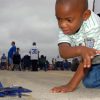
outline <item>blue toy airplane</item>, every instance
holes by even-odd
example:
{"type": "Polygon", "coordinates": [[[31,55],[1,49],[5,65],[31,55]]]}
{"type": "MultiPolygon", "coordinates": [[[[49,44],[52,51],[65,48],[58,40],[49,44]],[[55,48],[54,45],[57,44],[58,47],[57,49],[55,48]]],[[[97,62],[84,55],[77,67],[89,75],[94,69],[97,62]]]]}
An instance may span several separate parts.
{"type": "Polygon", "coordinates": [[[24,93],[28,93],[33,92],[31,90],[18,86],[8,87],[4,87],[0,81],[0,97],[11,96],[17,96],[21,98],[22,94],[24,93]]]}

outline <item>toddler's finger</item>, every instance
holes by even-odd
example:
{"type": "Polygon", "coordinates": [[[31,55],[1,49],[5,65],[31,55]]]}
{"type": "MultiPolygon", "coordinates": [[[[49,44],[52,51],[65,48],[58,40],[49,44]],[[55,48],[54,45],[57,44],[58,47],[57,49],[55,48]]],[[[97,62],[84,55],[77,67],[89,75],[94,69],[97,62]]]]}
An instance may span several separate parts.
{"type": "Polygon", "coordinates": [[[97,50],[96,53],[96,55],[100,55],[100,50],[97,50]]]}

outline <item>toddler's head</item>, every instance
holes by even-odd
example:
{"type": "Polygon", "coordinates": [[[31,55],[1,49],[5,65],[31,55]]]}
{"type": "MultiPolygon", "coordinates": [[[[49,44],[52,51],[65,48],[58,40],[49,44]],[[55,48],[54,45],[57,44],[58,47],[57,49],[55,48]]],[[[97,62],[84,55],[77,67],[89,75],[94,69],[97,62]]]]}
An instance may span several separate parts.
{"type": "Polygon", "coordinates": [[[65,33],[63,34],[68,34],[70,35],[76,33],[80,28],[83,22],[84,21],[88,19],[91,13],[89,9],[88,11],[88,1],[86,0],[56,0],[55,10],[55,14],[58,21],[59,28],[65,33]]]}

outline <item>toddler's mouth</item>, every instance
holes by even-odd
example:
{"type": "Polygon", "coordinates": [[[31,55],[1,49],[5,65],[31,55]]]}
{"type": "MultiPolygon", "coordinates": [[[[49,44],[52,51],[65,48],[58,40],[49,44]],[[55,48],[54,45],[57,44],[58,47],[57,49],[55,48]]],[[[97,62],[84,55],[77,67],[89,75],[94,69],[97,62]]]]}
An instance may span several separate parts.
{"type": "Polygon", "coordinates": [[[66,34],[71,34],[71,32],[67,30],[63,30],[63,33],[66,34]]]}

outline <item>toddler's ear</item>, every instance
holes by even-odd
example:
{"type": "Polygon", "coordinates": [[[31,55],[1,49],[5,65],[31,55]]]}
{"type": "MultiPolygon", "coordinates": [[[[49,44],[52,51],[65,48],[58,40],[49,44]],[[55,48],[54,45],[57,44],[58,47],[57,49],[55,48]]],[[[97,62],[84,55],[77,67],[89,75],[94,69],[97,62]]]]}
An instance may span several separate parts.
{"type": "Polygon", "coordinates": [[[83,20],[85,21],[90,17],[91,13],[91,11],[90,10],[86,10],[83,15],[83,20]]]}

